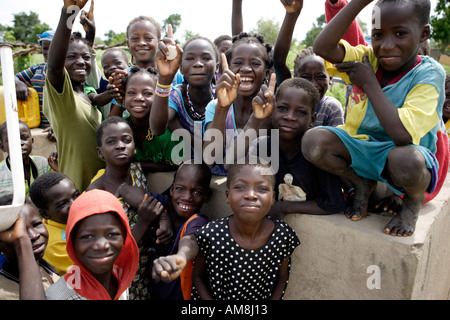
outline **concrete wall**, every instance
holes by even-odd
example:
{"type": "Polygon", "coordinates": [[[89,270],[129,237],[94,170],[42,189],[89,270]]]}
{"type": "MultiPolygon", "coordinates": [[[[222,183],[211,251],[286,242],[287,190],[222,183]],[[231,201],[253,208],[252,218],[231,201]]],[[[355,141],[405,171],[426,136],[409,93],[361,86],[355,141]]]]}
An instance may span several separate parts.
{"type": "MultiPolygon", "coordinates": [[[[413,237],[394,237],[383,233],[384,228],[391,218],[388,214],[370,214],[364,219],[354,222],[346,218],[343,213],[325,216],[317,216],[302,214],[293,214],[286,216],[285,220],[298,234],[301,244],[295,251],[292,258],[290,279],[285,296],[288,300],[314,299],[450,299],[450,249],[449,242],[450,218],[449,213],[450,179],[448,178],[438,196],[422,208],[413,237]]],[[[232,213],[225,201],[225,177],[214,176],[212,183],[213,197],[201,210],[211,218],[215,219],[232,213]]],[[[148,176],[150,189],[155,192],[161,192],[167,189],[172,181],[173,173],[156,173],[148,176]]]]}
{"type": "MultiPolygon", "coordinates": [[[[445,183],[437,197],[422,208],[416,227],[416,231],[412,237],[395,237],[384,234],[383,229],[390,219],[388,214],[370,214],[364,219],[354,222],[348,219],[342,214],[323,216],[315,216],[303,214],[289,214],[285,219],[298,235],[302,244],[295,250],[292,259],[290,281],[285,295],[285,299],[407,299],[450,299],[450,247],[449,243],[450,219],[449,211],[450,185],[450,174],[445,183]]],[[[213,195],[211,200],[201,210],[211,219],[215,219],[232,214],[225,200],[226,178],[214,175],[211,186],[213,195]]],[[[57,148],[54,143],[49,143],[41,129],[33,129],[34,140],[33,153],[46,157],[57,148]]],[[[148,176],[150,191],[160,193],[169,187],[173,178],[173,173],[155,173],[148,176]]]]}

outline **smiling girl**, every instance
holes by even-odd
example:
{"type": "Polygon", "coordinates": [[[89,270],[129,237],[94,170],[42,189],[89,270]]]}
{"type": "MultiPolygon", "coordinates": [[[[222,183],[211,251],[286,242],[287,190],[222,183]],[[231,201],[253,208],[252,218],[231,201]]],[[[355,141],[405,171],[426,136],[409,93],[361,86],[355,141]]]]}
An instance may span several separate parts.
{"type": "Polygon", "coordinates": [[[193,297],[204,299],[227,300],[256,300],[281,299],[288,281],[290,266],[290,258],[294,250],[300,243],[296,234],[285,222],[267,217],[268,213],[275,200],[274,186],[275,178],[268,165],[232,165],[228,171],[226,197],[234,215],[210,222],[196,233],[196,238],[199,248],[199,252],[195,259],[192,277],[193,287],[193,297]]]}
{"type": "MultiPolygon", "coordinates": [[[[254,121],[252,105],[252,100],[258,93],[262,84],[268,79],[269,74],[269,70],[272,64],[272,60],[269,55],[272,46],[264,43],[264,38],[260,35],[251,36],[246,33],[241,33],[240,35],[233,38],[233,45],[227,52],[226,59],[222,57],[223,73],[216,87],[216,95],[217,99],[210,102],[206,108],[204,129],[206,135],[207,129],[218,129],[222,134],[225,149],[230,148],[230,143],[234,140],[237,135],[238,129],[244,129],[254,121]]],[[[214,174],[222,175],[226,175],[226,171],[222,164],[212,168],[214,174]]],[[[208,147],[211,141],[205,141],[203,151],[208,147]]],[[[270,123],[267,123],[265,128],[270,128],[270,123]]]]}
{"type": "Polygon", "coordinates": [[[104,162],[97,157],[95,133],[97,128],[101,121],[101,113],[93,106],[84,91],[86,79],[91,70],[91,57],[90,48],[85,40],[77,38],[71,36],[71,30],[67,24],[71,17],[69,7],[75,5],[81,10],[88,1],[65,0],[61,13],[60,20],[49,51],[48,64],[48,70],[44,92],[43,109],[51,124],[57,140],[59,170],[71,178],[78,190],[84,191],[89,184],[91,179],[99,169],[104,167],[104,162]]]}
{"type": "Polygon", "coordinates": [[[164,133],[160,135],[156,135],[150,130],[149,119],[155,96],[156,76],[156,72],[153,68],[145,69],[141,69],[137,66],[133,66],[130,71],[128,76],[124,81],[125,91],[124,104],[129,114],[126,118],[128,121],[133,132],[136,148],[134,159],[140,162],[144,171],[169,171],[176,170],[177,166],[175,166],[172,160],[172,150],[179,142],[171,140],[172,134],[168,128],[165,128],[164,133]]]}
{"type": "MultiPolygon", "coordinates": [[[[209,39],[202,37],[194,37],[187,41],[183,48],[182,59],[167,60],[166,56],[162,52],[162,48],[158,53],[157,60],[159,73],[158,80],[159,86],[170,86],[179,67],[184,78],[183,83],[173,88],[167,96],[157,94],[154,104],[150,119],[152,130],[156,134],[163,133],[166,127],[169,127],[172,131],[178,128],[183,128],[189,131],[192,136],[194,136],[195,124],[199,124],[201,130],[205,119],[205,112],[207,104],[214,98],[214,87],[213,82],[218,66],[219,55],[215,46],[209,39]]],[[[164,41],[171,43],[172,40],[165,38],[164,41]]],[[[190,139],[192,144],[194,139],[190,139]]]]}

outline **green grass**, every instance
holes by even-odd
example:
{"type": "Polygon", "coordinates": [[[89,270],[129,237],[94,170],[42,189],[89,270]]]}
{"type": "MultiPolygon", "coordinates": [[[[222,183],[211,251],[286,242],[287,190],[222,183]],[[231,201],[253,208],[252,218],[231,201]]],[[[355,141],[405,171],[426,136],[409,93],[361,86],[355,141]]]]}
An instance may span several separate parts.
{"type": "Polygon", "coordinates": [[[450,72],[450,65],[445,64],[441,64],[444,68],[445,71],[448,75],[450,72]]]}

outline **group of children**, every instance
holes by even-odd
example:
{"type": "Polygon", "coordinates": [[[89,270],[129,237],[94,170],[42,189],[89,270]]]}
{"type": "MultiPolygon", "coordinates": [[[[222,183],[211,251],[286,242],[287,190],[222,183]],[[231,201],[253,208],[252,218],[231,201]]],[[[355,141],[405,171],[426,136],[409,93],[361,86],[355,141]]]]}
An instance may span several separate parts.
{"type": "MultiPolygon", "coordinates": [[[[74,4],[82,10],[87,1],[65,0],[60,20],[49,49],[43,108],[58,142],[58,173],[45,166],[34,175],[39,162],[29,155],[33,138],[21,122],[21,139],[29,196],[15,225],[0,234],[0,250],[6,258],[0,273],[0,299],[133,299],[137,300],[230,299],[282,299],[288,280],[292,254],[300,242],[294,230],[280,219],[288,213],[325,214],[344,212],[349,219],[358,220],[367,214],[370,197],[379,180],[385,185],[396,200],[381,200],[384,211],[392,211],[394,217],[384,230],[387,234],[402,236],[412,235],[425,194],[433,193],[443,178],[439,173],[436,142],[440,123],[449,119],[444,87],[445,74],[441,66],[431,58],[418,55],[420,45],[429,38],[429,0],[402,2],[378,0],[382,24],[372,29],[372,47],[343,40],[349,34],[358,35],[354,22],[356,15],[373,0],[327,0],[327,6],[341,4],[342,8],[317,38],[313,46],[297,55],[293,78],[285,63],[294,27],[304,4],[302,0],[281,0],[286,16],[274,48],[265,43],[263,36],[240,33],[233,37],[222,37],[221,45],[203,37],[191,38],[182,48],[174,42],[171,30],[164,39],[159,25],[151,18],[139,17],[130,22],[126,33],[133,66],[129,64],[126,54],[118,49],[107,50],[100,59],[105,77],[94,81],[98,91],[86,92],[89,73],[93,70],[90,41],[74,35],[65,23],[69,17],[66,8],[74,4]],[[202,141],[204,151],[218,142],[224,154],[234,152],[234,163],[229,165],[216,156],[213,162],[199,164],[191,159],[177,165],[172,158],[178,143],[171,134],[180,129],[185,130],[192,141],[202,141]],[[226,200],[233,212],[231,216],[212,221],[200,209],[211,197],[210,184],[212,174],[227,175],[226,200]],[[346,114],[337,101],[325,96],[331,79],[338,71],[340,77],[353,85],[346,114]],[[166,192],[159,195],[148,190],[147,172],[175,171],[172,184],[166,192]],[[277,136],[260,135],[237,153],[232,142],[248,130],[275,129],[277,136]],[[222,133],[221,141],[203,141],[209,130],[222,133]],[[279,153],[279,166],[274,170],[270,155],[279,153]],[[96,106],[112,105],[103,115],[96,106]],[[403,205],[392,207],[401,199],[403,205]]],[[[196,150],[193,143],[190,150],[183,149],[182,159],[196,158],[196,150]]],[[[6,129],[0,128],[1,147],[7,149],[6,129]]],[[[92,27],[93,13],[91,9],[83,21],[92,27]]],[[[1,205],[12,203],[10,194],[0,198],[1,205]]]]}

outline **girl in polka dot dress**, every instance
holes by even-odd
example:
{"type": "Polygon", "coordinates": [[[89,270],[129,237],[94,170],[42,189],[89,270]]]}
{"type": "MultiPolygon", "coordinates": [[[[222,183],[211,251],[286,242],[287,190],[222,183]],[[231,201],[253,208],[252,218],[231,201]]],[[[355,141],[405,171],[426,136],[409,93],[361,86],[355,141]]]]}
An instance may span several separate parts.
{"type": "Polygon", "coordinates": [[[275,200],[274,191],[274,175],[269,166],[259,164],[255,165],[245,164],[231,166],[228,172],[226,198],[234,214],[228,217],[212,221],[197,231],[196,235],[199,251],[195,259],[192,277],[193,284],[192,299],[241,300],[253,300],[282,299],[288,280],[290,268],[290,258],[294,250],[300,243],[296,234],[285,222],[268,217],[267,214],[275,200]]]}

